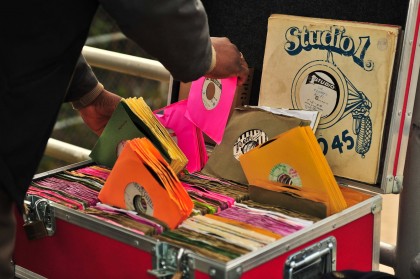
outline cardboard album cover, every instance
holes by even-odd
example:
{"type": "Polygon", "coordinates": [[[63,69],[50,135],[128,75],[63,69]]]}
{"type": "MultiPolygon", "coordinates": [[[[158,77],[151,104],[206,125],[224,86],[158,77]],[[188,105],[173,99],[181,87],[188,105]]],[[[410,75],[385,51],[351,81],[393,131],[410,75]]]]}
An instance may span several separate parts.
{"type": "Polygon", "coordinates": [[[322,19],[276,14],[271,16],[268,21],[268,28],[259,99],[259,105],[288,108],[321,111],[321,118],[316,134],[317,139],[335,175],[375,185],[378,179],[381,150],[393,68],[400,26],[322,19]]]}

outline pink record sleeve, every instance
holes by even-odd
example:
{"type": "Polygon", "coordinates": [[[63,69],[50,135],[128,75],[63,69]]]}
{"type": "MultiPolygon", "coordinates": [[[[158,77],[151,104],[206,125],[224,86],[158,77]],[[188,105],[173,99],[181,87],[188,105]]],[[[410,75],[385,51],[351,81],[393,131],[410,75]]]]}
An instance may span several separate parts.
{"type": "Polygon", "coordinates": [[[224,132],[236,91],[237,77],[233,77],[224,79],[212,79],[203,77],[193,82],[192,82],[188,98],[187,109],[185,116],[198,127],[213,140],[219,145],[222,140],[224,132]]]}

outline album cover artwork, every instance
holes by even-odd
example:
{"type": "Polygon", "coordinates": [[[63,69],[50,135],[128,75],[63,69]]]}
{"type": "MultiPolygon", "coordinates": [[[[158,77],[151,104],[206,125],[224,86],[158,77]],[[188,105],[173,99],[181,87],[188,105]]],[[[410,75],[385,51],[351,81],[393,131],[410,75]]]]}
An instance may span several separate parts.
{"type": "Polygon", "coordinates": [[[390,93],[390,87],[400,26],[333,20],[276,14],[269,17],[259,99],[259,105],[296,109],[315,110],[321,111],[321,117],[316,134],[317,139],[335,175],[372,184],[377,184],[384,129],[390,93]]]}

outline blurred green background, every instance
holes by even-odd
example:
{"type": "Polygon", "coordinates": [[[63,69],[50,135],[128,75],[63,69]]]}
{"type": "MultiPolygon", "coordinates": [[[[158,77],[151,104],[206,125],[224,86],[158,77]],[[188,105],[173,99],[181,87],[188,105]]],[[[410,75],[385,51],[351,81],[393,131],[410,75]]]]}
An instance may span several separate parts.
{"type": "MultiPolygon", "coordinates": [[[[164,107],[167,103],[168,83],[151,80],[123,74],[98,68],[92,67],[99,81],[104,85],[106,89],[123,97],[143,97],[146,102],[153,110],[164,107]]],[[[145,58],[152,59],[149,55],[138,46],[121,34],[120,30],[113,20],[101,7],[97,12],[93,21],[86,44],[88,46],[145,58]]],[[[98,137],[86,127],[77,111],[74,110],[70,104],[66,103],[62,105],[53,133],[51,137],[55,139],[88,149],[92,149],[98,137]]],[[[39,173],[55,169],[70,164],[47,156],[44,156],[37,171],[39,173]]]]}

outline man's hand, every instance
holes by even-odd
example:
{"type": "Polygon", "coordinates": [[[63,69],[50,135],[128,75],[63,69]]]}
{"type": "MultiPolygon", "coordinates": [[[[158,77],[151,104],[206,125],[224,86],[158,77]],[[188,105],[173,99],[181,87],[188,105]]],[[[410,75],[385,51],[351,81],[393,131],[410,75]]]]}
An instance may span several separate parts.
{"type": "Polygon", "coordinates": [[[96,134],[100,136],[109,120],[115,109],[121,99],[121,97],[104,89],[102,92],[92,103],[85,107],[78,110],[82,118],[87,126],[96,134]]]}
{"type": "Polygon", "coordinates": [[[238,85],[242,85],[248,77],[249,71],[248,65],[244,58],[242,54],[238,49],[228,38],[224,38],[212,37],[212,44],[216,52],[216,62],[215,66],[212,71],[206,74],[205,77],[212,78],[225,78],[234,76],[238,76],[238,85]]]}

